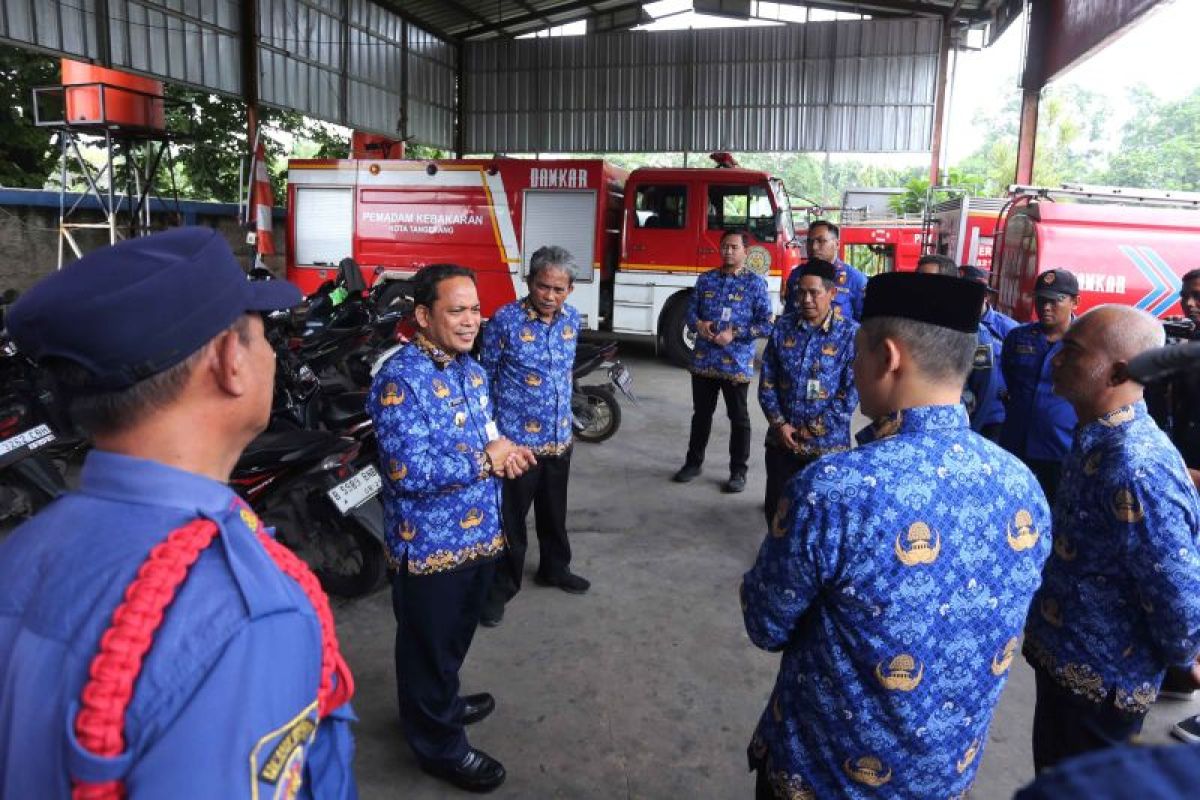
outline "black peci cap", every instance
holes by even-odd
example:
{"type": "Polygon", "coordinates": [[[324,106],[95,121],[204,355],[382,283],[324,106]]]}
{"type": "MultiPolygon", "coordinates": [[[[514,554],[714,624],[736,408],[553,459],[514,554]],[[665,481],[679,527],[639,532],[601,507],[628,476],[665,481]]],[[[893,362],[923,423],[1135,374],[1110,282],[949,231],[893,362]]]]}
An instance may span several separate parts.
{"type": "Polygon", "coordinates": [[[73,361],[90,372],[98,389],[119,390],[178,364],[248,312],[279,310],[295,306],[303,299],[298,289],[285,281],[249,281],[223,237],[211,228],[186,227],[124,241],[92,252],[39,282],[13,305],[7,316],[7,329],[19,349],[36,360],[52,356],[73,361]]]}
{"type": "Polygon", "coordinates": [[[826,281],[835,282],[837,273],[834,265],[826,260],[811,258],[806,262],[800,266],[798,270],[800,277],[811,275],[818,277],[826,281]]]}
{"type": "Polygon", "coordinates": [[[872,277],[867,284],[862,316],[864,322],[873,317],[895,317],[913,320],[966,333],[977,333],[982,310],[982,302],[986,294],[984,286],[976,282],[952,276],[906,272],[889,272],[872,277]]]}

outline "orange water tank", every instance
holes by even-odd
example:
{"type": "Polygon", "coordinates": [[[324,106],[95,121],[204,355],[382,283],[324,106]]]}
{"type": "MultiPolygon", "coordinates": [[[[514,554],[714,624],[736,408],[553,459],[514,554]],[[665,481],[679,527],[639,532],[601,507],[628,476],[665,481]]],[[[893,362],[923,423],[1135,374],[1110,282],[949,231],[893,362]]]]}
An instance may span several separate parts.
{"type": "Polygon", "coordinates": [[[163,82],[67,59],[61,61],[63,87],[92,84],[64,90],[67,123],[87,123],[146,128],[161,130],[165,128],[163,105],[163,82]]]}

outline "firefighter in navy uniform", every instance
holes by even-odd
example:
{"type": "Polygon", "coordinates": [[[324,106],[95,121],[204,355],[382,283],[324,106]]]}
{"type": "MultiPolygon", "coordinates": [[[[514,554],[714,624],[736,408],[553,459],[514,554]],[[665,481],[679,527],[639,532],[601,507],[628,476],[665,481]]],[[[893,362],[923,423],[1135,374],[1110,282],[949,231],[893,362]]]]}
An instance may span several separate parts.
{"type": "Polygon", "coordinates": [[[149,798],[354,797],[351,677],[339,653],[328,602],[308,569],[276,541],[225,483],[242,450],[268,423],[276,358],[263,333],[261,313],[298,304],[301,294],[284,281],[248,282],[224,240],[210,228],[182,228],[96,250],[35,286],[11,310],[7,326],[18,346],[56,376],[74,422],[89,432],[95,445],[82,468],[80,487],[23,524],[0,547],[0,797],[48,800],[72,796],[149,798]]]}
{"type": "Polygon", "coordinates": [[[964,395],[964,400],[969,400],[968,408],[973,429],[992,441],[998,441],[1005,415],[1002,398],[1006,391],[1003,374],[1000,367],[1003,344],[1008,334],[1019,325],[1016,321],[991,307],[991,299],[997,292],[990,284],[990,273],[976,266],[964,266],[961,270],[961,277],[984,285],[988,293],[984,301],[984,306],[980,321],[979,342],[973,367],[967,386],[970,396],[964,395]]]}
{"type": "Polygon", "coordinates": [[[413,277],[414,315],[419,332],[380,367],[370,390],[367,407],[378,433],[384,492],[388,555],[391,566],[393,610],[397,623],[395,658],[400,718],[409,744],[423,770],[468,791],[491,791],[507,776],[499,761],[469,745],[463,726],[482,720],[495,708],[494,698],[485,692],[460,697],[458,673],[470,647],[493,577],[494,568],[505,547],[501,525],[500,478],[517,478],[537,462],[529,450],[501,437],[493,419],[486,372],[469,354],[480,328],[480,309],[473,271],[460,266],[440,264],[425,267],[413,277]]]}
{"type": "MultiPolygon", "coordinates": [[[[859,320],[862,314],[863,300],[867,279],[866,275],[840,258],[840,230],[836,224],[823,220],[815,220],[808,226],[806,244],[808,257],[826,261],[834,265],[837,291],[833,305],[836,315],[846,319],[859,320]]],[[[799,280],[799,273],[793,270],[783,291],[783,314],[794,313],[797,309],[797,298],[795,290],[799,280]]]]}

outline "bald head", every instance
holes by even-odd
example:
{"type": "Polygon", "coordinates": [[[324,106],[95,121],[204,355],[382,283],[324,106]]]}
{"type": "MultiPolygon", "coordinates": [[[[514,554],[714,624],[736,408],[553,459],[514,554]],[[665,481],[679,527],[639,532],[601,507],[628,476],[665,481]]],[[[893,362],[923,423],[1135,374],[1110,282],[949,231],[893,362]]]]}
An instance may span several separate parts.
{"type": "Polygon", "coordinates": [[[1130,306],[1110,304],[1096,307],[1080,317],[1073,325],[1086,332],[1112,361],[1127,362],[1144,351],[1165,345],[1165,331],[1160,321],[1146,312],[1130,306]]]}
{"type": "Polygon", "coordinates": [[[1081,423],[1085,424],[1115,410],[1142,399],[1143,387],[1127,377],[1126,365],[1135,355],[1164,344],[1165,335],[1160,322],[1145,312],[1128,306],[1106,305],[1093,309],[1076,320],[1062,338],[1062,349],[1052,358],[1054,391],[1072,404],[1081,423]]]}

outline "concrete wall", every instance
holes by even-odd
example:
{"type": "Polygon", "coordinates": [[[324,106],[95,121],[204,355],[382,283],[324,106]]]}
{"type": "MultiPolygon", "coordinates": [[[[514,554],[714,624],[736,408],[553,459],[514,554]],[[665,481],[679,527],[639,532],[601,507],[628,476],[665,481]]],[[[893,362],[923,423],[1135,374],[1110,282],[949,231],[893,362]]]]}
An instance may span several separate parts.
{"type": "MultiPolygon", "coordinates": [[[[0,291],[10,288],[25,291],[39,279],[57,269],[59,240],[58,229],[59,197],[57,192],[32,190],[0,189],[0,291]]],[[[237,223],[237,206],[233,204],[180,201],[183,223],[217,228],[223,234],[245,267],[250,261],[251,249],[245,242],[245,232],[237,223]]],[[[278,255],[266,258],[267,266],[279,276],[283,275],[285,242],[284,219],[277,209],[274,236],[278,255]]],[[[72,232],[84,253],[108,243],[107,230],[77,230],[72,232]]],[[[164,208],[156,202],[152,206],[152,221],[156,228],[167,228],[169,223],[178,224],[173,203],[164,208]]],[[[70,216],[73,222],[100,222],[103,218],[98,210],[84,208],[70,216]]],[[[65,264],[75,259],[64,241],[65,264]]],[[[79,196],[69,195],[68,206],[79,196]]],[[[84,198],[84,204],[91,205],[90,198],[84,198]]]]}

